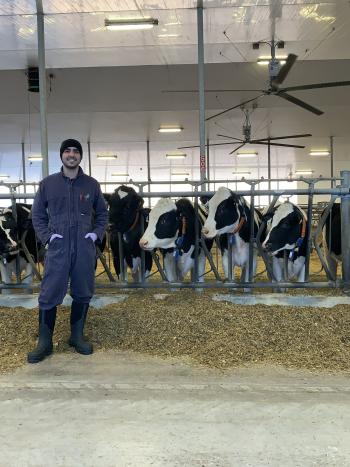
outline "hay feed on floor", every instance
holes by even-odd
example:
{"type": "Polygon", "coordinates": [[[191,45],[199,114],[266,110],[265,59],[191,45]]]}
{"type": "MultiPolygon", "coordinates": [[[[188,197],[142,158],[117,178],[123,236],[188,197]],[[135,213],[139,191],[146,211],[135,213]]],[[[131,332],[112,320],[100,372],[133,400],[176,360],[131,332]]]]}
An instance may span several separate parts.
{"type": "MultiPolygon", "coordinates": [[[[170,292],[164,300],[155,300],[152,291],[133,291],[125,302],[108,306],[99,310],[91,309],[86,328],[86,334],[94,342],[96,352],[111,349],[128,350],[166,357],[188,357],[197,363],[223,369],[254,364],[270,364],[296,368],[315,370],[350,371],[350,305],[339,305],[331,309],[286,307],[261,305],[243,306],[225,302],[213,302],[209,291],[200,293],[189,290],[170,292]]],[[[26,354],[35,344],[37,328],[37,310],[7,309],[0,310],[0,371],[5,372],[24,364],[26,360],[26,354]]],[[[69,309],[60,307],[54,337],[55,352],[70,352],[67,342],[69,331],[69,309]]]]}

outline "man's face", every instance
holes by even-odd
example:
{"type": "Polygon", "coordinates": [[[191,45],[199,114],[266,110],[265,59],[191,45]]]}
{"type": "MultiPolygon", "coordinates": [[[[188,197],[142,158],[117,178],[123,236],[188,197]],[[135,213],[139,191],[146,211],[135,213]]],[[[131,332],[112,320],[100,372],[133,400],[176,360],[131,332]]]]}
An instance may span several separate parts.
{"type": "Polygon", "coordinates": [[[79,150],[75,147],[67,147],[62,154],[62,162],[65,167],[69,169],[73,169],[80,165],[81,160],[81,156],[79,150]]]}

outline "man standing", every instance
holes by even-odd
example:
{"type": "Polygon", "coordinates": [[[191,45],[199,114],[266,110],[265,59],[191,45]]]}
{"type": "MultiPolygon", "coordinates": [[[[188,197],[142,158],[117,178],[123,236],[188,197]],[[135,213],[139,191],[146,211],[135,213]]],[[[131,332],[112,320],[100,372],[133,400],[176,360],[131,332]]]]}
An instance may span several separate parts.
{"type": "Polygon", "coordinates": [[[95,241],[103,238],[108,222],[108,214],[105,201],[99,183],[93,178],[84,174],[80,166],[83,154],[82,145],[74,139],[67,139],[61,144],[60,155],[62,162],[61,171],[51,175],[42,180],[34,200],[32,211],[32,222],[38,237],[47,247],[44,272],[39,299],[39,337],[37,346],[33,351],[28,353],[28,363],[37,363],[53,352],[52,337],[55,324],[57,305],[61,304],[65,296],[70,278],[70,293],[73,299],[70,318],[71,332],[69,343],[79,353],[86,355],[93,353],[92,344],[84,340],[83,331],[90,301],[94,290],[96,252],[95,241]]]}

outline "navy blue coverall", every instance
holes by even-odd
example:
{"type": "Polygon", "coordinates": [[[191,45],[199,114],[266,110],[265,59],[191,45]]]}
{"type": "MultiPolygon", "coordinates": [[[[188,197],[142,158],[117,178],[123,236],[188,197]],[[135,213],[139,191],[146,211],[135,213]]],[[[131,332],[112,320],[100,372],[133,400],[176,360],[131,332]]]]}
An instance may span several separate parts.
{"type": "Polygon", "coordinates": [[[75,302],[89,303],[94,293],[96,248],[92,239],[83,237],[89,232],[94,232],[101,241],[109,222],[106,204],[99,183],[93,177],[85,175],[80,167],[77,177],[73,179],[66,177],[62,170],[43,179],[36,194],[32,209],[32,222],[37,235],[42,242],[48,246],[45,262],[44,274],[39,297],[39,307],[43,310],[48,310],[62,303],[68,288],[68,282],[70,277],[70,294],[75,302]],[[55,238],[50,242],[50,238],[55,233],[63,236],[63,238],[55,238]]]}

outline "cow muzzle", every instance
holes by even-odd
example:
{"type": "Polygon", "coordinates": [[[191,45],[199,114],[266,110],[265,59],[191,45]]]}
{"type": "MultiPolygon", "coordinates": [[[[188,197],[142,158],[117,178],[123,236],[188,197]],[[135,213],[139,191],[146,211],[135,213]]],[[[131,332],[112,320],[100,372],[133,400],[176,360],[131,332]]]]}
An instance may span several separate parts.
{"type": "Polygon", "coordinates": [[[139,244],[140,248],[147,251],[147,250],[151,250],[154,249],[149,246],[149,241],[145,239],[140,238],[139,244]]]}
{"type": "Polygon", "coordinates": [[[208,228],[204,227],[203,226],[201,233],[202,231],[202,235],[206,238],[210,239],[215,237],[216,235],[216,231],[215,233],[211,232],[208,228]]]}

